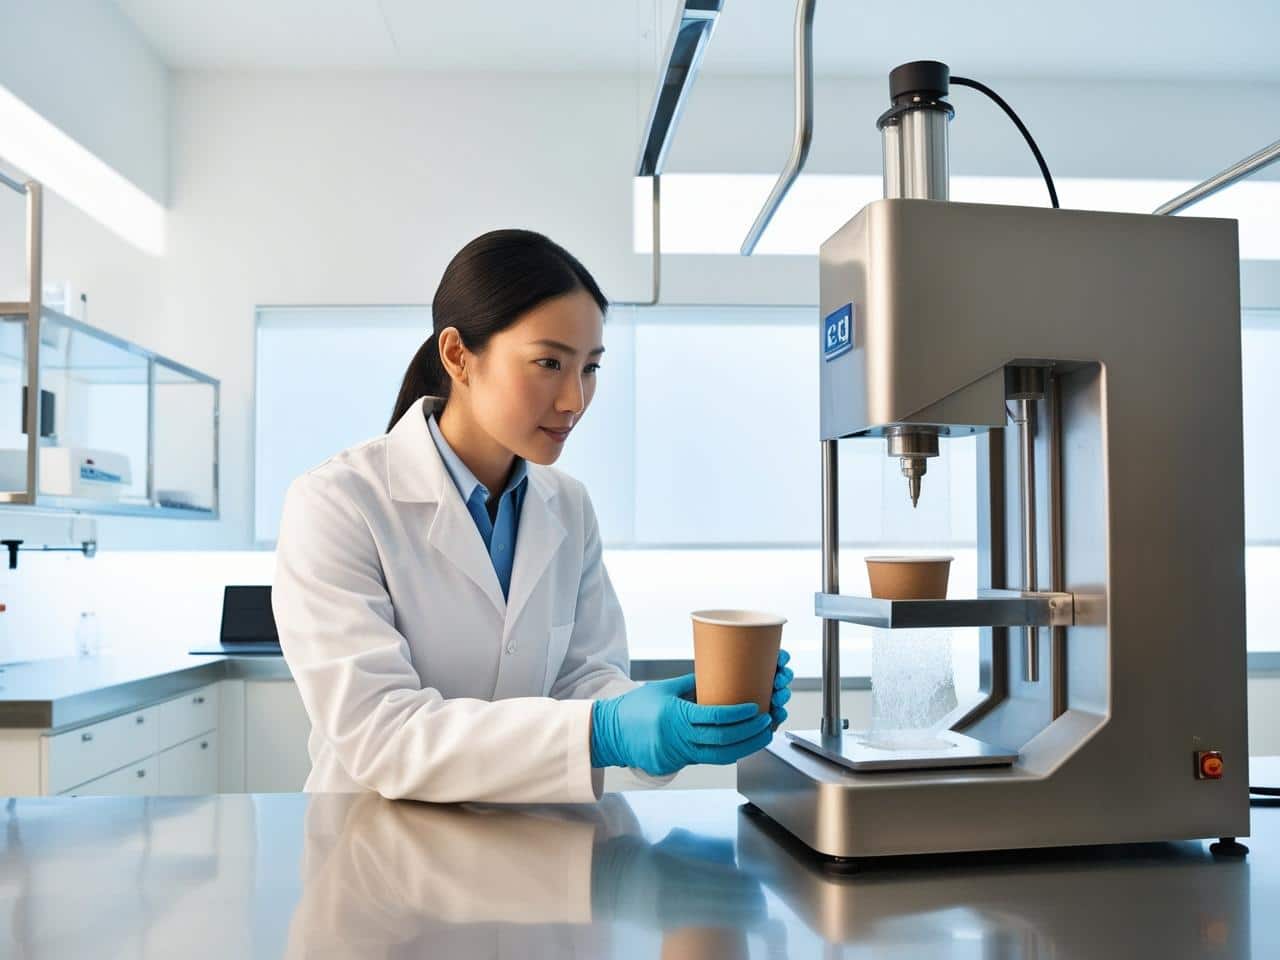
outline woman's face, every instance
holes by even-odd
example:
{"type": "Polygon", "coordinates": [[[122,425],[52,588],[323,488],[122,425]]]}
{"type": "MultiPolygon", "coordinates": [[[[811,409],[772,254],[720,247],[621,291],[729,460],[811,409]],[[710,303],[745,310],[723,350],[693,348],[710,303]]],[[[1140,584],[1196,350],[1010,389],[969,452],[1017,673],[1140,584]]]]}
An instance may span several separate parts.
{"type": "Polygon", "coordinates": [[[603,314],[590,294],[581,289],[543,302],[493,337],[479,354],[468,354],[468,389],[474,421],[497,442],[516,455],[539,465],[556,462],[573,427],[580,419],[593,398],[602,354],[603,314]]]}

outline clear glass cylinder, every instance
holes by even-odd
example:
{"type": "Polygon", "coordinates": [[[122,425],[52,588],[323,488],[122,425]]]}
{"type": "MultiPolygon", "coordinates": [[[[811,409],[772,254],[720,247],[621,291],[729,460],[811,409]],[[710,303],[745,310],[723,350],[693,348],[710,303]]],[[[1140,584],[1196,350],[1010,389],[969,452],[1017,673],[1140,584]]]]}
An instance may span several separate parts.
{"type": "Polygon", "coordinates": [[[935,732],[941,721],[957,707],[951,631],[947,629],[874,629],[872,633],[871,669],[872,702],[871,723],[865,739],[867,744],[882,749],[949,749],[952,744],[937,737],[935,732]]]}

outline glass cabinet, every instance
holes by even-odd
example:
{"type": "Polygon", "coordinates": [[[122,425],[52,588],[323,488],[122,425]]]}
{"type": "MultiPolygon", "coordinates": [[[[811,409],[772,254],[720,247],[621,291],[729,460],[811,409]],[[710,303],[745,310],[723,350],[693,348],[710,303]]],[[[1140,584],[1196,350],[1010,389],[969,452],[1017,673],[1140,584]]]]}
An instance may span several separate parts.
{"type": "MultiPolygon", "coordinates": [[[[218,514],[218,462],[219,382],[214,379],[36,302],[0,303],[0,506],[158,517],[216,518],[218,514]]],[[[39,298],[39,184],[27,183],[30,234],[28,241],[31,296],[39,298]]]]}

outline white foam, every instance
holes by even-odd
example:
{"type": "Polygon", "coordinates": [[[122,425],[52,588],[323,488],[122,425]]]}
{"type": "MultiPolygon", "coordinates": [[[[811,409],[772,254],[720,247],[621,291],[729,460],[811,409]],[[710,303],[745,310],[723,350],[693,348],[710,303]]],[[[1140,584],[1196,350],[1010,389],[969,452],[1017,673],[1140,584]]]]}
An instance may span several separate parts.
{"type": "Polygon", "coordinates": [[[883,749],[942,749],[950,746],[933,732],[938,723],[957,706],[954,678],[950,632],[946,630],[922,629],[906,630],[873,630],[871,664],[872,704],[871,726],[867,735],[868,744],[883,749]]]}

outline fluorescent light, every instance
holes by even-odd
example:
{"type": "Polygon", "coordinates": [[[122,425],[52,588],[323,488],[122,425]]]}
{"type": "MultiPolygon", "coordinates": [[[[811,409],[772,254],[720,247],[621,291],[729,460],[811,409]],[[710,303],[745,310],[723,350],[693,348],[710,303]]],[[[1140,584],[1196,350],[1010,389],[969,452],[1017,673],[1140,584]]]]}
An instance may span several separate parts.
{"type": "MultiPolygon", "coordinates": [[[[662,179],[662,243],[664,254],[738,254],[741,241],[774,182],[773,174],[667,174],[662,179]]],[[[867,203],[884,196],[880,176],[801,174],[758,246],[757,255],[815,255],[820,244],[867,203]]],[[[1193,206],[1184,216],[1238,219],[1241,260],[1280,260],[1280,180],[1243,181],[1193,206]]],[[[1146,213],[1194,185],[1193,181],[1132,179],[1066,178],[1055,180],[1064,208],[1146,213]]],[[[951,198],[956,201],[1037,206],[1047,206],[1047,191],[1040,177],[951,177],[951,198]]],[[[648,180],[635,180],[633,249],[641,254],[650,252],[649,208],[651,201],[648,180]]]]}
{"type": "Polygon", "coordinates": [[[151,255],[162,255],[165,244],[165,208],[0,85],[0,157],[62,197],[125,240],[151,255]]]}

